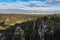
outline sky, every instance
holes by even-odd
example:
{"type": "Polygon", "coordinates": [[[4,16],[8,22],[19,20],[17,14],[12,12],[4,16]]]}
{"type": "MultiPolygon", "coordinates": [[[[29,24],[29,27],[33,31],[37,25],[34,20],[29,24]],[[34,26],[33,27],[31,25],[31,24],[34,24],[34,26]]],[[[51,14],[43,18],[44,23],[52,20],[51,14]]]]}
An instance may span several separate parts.
{"type": "Polygon", "coordinates": [[[14,13],[27,14],[47,14],[60,13],[60,0],[0,0],[0,13],[14,13]]]}

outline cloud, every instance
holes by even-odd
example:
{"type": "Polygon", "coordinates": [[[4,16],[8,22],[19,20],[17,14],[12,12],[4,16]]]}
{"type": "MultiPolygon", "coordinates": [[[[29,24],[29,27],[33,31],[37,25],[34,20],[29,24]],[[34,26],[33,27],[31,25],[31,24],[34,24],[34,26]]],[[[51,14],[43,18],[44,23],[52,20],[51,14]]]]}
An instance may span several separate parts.
{"type": "Polygon", "coordinates": [[[19,6],[19,5],[11,3],[0,3],[0,9],[20,9],[18,8],[19,6]]]}
{"type": "Polygon", "coordinates": [[[55,4],[60,4],[60,0],[46,0],[47,5],[48,4],[52,4],[50,5],[55,4]]]}
{"type": "Polygon", "coordinates": [[[47,0],[44,2],[38,1],[34,1],[24,2],[18,1],[15,3],[5,3],[7,2],[3,3],[0,3],[0,12],[5,12],[3,13],[8,12],[9,12],[12,13],[10,12],[15,13],[39,13],[37,14],[46,13],[60,13],[60,7],[59,6],[60,4],[57,6],[58,8],[56,8],[56,4],[57,4],[59,0],[47,0]]]}

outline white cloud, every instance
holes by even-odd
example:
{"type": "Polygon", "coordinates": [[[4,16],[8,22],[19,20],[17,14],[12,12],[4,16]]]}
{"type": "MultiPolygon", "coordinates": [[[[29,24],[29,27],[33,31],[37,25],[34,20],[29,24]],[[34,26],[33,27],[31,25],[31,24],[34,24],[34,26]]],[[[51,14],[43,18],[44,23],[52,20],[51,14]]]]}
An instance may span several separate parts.
{"type": "Polygon", "coordinates": [[[47,7],[51,7],[53,5],[46,4],[46,2],[43,3],[39,1],[35,1],[23,2],[17,1],[17,3],[13,4],[15,3],[0,3],[0,9],[14,9],[27,8],[34,8],[47,7]]]}
{"type": "MultiPolygon", "coordinates": [[[[9,12],[9,11],[11,12],[22,12],[22,13],[56,13],[60,11],[60,7],[59,8],[57,8],[55,6],[53,6],[54,4],[53,3],[57,2],[57,0],[54,1],[54,0],[48,0],[44,2],[43,3],[39,1],[29,1],[29,2],[21,2],[21,1],[17,1],[17,3],[0,3],[0,12],[3,12],[4,11],[5,12],[6,11],[7,12],[8,11],[9,12]],[[4,9],[12,9],[12,11],[9,10],[4,10],[4,9]],[[3,9],[2,11],[1,9],[3,9]],[[14,11],[13,9],[15,9],[14,11]],[[16,11],[15,11],[16,10],[16,11]],[[18,10],[18,11],[17,11],[18,10]]],[[[59,0],[58,0],[59,1],[59,0]]]]}
{"type": "Polygon", "coordinates": [[[60,4],[60,0],[46,0],[46,3],[49,4],[60,4]]]}

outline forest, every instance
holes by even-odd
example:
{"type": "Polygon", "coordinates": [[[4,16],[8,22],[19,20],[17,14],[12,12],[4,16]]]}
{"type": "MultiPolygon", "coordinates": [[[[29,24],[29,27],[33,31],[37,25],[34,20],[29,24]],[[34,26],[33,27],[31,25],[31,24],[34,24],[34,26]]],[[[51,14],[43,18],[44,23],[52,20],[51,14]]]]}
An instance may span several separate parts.
{"type": "MultiPolygon", "coordinates": [[[[19,24],[20,23],[18,23],[11,27],[5,30],[0,30],[0,40],[60,40],[60,17],[55,15],[51,15],[53,16],[46,16],[40,17],[40,16],[36,18],[36,20],[24,22],[19,24]]],[[[8,25],[4,25],[4,22],[0,22],[0,26],[6,26],[8,25]]]]}

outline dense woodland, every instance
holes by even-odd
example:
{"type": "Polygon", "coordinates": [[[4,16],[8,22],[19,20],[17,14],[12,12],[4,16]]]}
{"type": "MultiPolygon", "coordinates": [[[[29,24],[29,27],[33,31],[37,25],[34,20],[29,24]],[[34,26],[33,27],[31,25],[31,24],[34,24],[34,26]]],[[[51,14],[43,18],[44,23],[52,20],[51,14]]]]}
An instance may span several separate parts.
{"type": "MultiPolygon", "coordinates": [[[[54,15],[55,16],[49,16],[51,17],[46,16],[40,17],[42,18],[38,17],[36,20],[32,21],[28,21],[20,24],[16,24],[12,27],[7,29],[8,30],[0,30],[0,40],[60,40],[60,17],[58,17],[54,15]]],[[[1,23],[0,24],[0,25],[5,26],[7,26],[3,24],[5,23],[3,22],[1,23]]]]}

